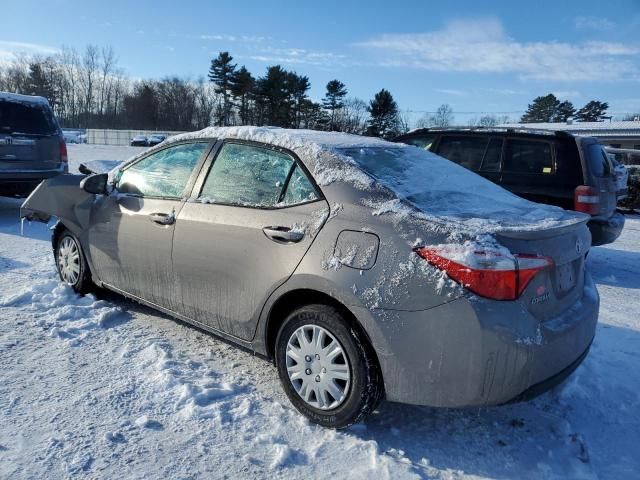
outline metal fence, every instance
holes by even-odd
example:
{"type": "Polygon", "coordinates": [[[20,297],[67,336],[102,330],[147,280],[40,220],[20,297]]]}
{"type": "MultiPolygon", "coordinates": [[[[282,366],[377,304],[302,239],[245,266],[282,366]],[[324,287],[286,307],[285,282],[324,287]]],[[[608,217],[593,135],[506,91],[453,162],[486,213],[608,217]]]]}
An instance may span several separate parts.
{"type": "Polygon", "coordinates": [[[114,145],[118,145],[122,146],[130,144],[132,138],[137,135],[143,135],[147,136],[155,134],[163,134],[171,136],[185,132],[177,131],[159,131],[137,130],[124,130],[102,129],[86,129],[87,139],[87,143],[92,144],[114,145]]]}

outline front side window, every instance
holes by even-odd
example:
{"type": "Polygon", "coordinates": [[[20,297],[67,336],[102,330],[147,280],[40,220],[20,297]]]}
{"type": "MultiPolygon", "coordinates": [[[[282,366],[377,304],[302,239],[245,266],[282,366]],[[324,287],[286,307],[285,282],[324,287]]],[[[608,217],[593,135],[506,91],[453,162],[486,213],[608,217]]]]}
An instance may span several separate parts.
{"type": "Polygon", "coordinates": [[[483,137],[447,136],[443,136],[438,147],[438,155],[439,155],[464,167],[471,170],[479,170],[484,156],[488,141],[488,137],[483,137]]]}
{"type": "Polygon", "coordinates": [[[201,156],[207,148],[207,142],[183,144],[167,148],[150,155],[122,171],[116,181],[116,187],[119,192],[144,197],[154,197],[181,198],[191,175],[201,156]]]}
{"type": "Polygon", "coordinates": [[[504,167],[504,171],[520,173],[552,174],[552,163],[551,148],[549,143],[545,142],[513,139],[509,139],[505,148],[504,167]]]}
{"type": "Polygon", "coordinates": [[[241,144],[227,143],[222,147],[211,168],[199,197],[210,203],[219,203],[243,206],[266,207],[285,206],[317,199],[318,195],[306,176],[290,155],[272,149],[241,144]]]}

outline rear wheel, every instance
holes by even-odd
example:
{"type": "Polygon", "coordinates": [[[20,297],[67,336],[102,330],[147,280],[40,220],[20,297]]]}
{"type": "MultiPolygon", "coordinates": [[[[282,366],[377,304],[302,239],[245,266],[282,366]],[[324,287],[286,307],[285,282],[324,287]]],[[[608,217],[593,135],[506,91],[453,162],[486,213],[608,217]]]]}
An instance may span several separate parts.
{"type": "Polygon", "coordinates": [[[56,266],[61,280],[72,287],[78,293],[84,294],[89,291],[91,284],[85,259],[78,240],[73,234],[66,230],[60,236],[56,244],[55,254],[56,266]]]}
{"type": "Polygon", "coordinates": [[[291,313],[283,323],[276,341],[276,363],[282,386],[293,405],[313,422],[332,428],[344,428],[359,421],[374,410],[381,398],[383,391],[383,384],[377,363],[363,334],[349,323],[337,309],[326,305],[309,305],[298,309],[291,313]]]}

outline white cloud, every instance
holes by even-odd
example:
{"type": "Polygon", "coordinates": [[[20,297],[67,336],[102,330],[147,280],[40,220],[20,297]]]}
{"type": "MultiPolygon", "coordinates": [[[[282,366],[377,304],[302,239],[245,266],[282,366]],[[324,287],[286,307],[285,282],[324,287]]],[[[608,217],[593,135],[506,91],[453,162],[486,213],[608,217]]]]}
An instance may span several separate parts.
{"type": "Polygon", "coordinates": [[[196,37],[201,40],[220,41],[233,42],[256,43],[261,43],[269,39],[269,37],[260,36],[240,35],[216,34],[201,34],[196,37]]]}
{"type": "Polygon", "coordinates": [[[587,42],[578,44],[552,41],[518,42],[507,35],[500,21],[495,19],[451,21],[441,30],[423,33],[397,34],[386,34],[355,44],[375,53],[379,65],[394,67],[410,67],[434,71],[451,72],[513,73],[524,79],[567,81],[583,81],[633,79],[640,78],[639,58],[640,44],[623,44],[611,42],[587,42]]]}
{"type": "Polygon", "coordinates": [[[0,61],[7,62],[13,59],[16,54],[24,54],[28,56],[39,55],[50,55],[59,53],[59,49],[45,45],[23,42],[0,40],[0,61]]]}
{"type": "Polygon", "coordinates": [[[456,89],[442,88],[437,88],[439,89],[435,89],[435,91],[441,93],[454,96],[468,96],[469,93],[466,91],[456,89]]]}
{"type": "Polygon", "coordinates": [[[575,20],[575,27],[580,30],[596,30],[600,31],[611,30],[616,26],[614,22],[604,17],[586,16],[578,16],[575,20]]]}
{"type": "Polygon", "coordinates": [[[253,60],[273,63],[292,64],[303,64],[321,66],[326,66],[338,64],[346,62],[346,56],[329,52],[313,51],[297,48],[265,48],[254,54],[247,57],[253,60]]]}

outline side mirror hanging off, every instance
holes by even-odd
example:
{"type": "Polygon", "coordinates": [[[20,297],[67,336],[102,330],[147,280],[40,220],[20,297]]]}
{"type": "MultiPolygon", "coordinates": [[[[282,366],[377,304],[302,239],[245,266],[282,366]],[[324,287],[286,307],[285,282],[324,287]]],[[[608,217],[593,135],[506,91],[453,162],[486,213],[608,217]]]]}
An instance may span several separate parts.
{"type": "Polygon", "coordinates": [[[108,175],[107,173],[101,173],[99,174],[89,175],[80,182],[80,187],[84,190],[89,193],[96,194],[106,194],[108,193],[107,189],[108,175]]]}

